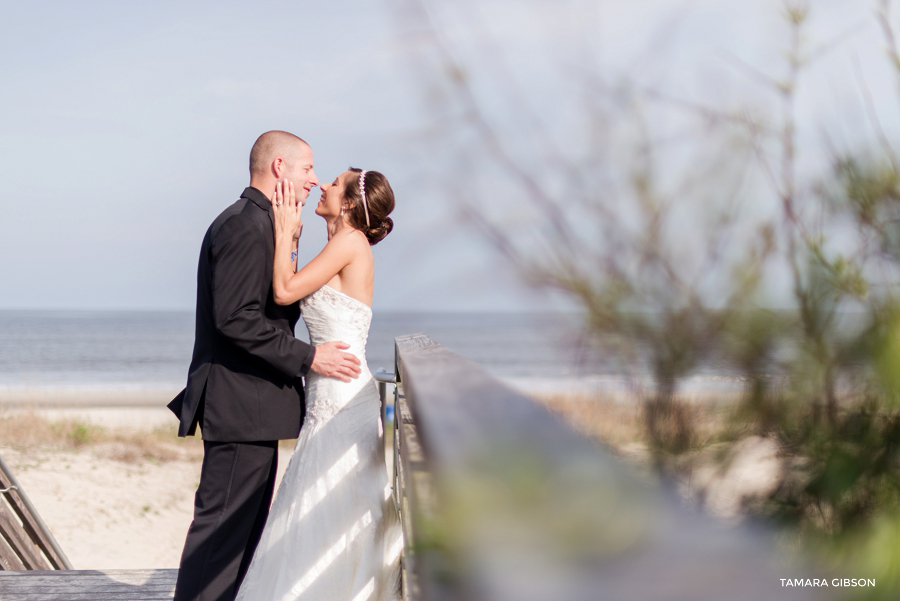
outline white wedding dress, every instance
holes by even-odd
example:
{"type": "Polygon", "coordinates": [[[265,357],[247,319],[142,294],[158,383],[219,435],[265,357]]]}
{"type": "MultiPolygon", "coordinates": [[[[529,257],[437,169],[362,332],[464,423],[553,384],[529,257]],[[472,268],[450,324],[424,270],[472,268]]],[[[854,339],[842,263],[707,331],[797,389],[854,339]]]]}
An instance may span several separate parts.
{"type": "Polygon", "coordinates": [[[362,375],[348,383],[310,373],[306,381],[306,416],[293,454],[275,498],[260,541],[237,596],[237,601],[396,601],[399,597],[399,559],[403,541],[397,513],[392,499],[385,462],[378,390],[365,361],[365,346],[372,315],[370,307],[325,285],[299,302],[314,346],[330,341],[345,341],[362,363],[362,375]]]}

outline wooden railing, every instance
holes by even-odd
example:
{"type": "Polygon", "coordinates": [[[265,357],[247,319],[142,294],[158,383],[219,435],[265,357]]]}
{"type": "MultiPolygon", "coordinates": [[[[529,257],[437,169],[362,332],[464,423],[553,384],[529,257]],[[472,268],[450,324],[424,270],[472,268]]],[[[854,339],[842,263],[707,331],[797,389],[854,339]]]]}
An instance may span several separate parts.
{"type": "Polygon", "coordinates": [[[422,333],[396,338],[395,451],[394,492],[407,542],[403,557],[403,598],[416,601],[548,600],[719,601],[818,599],[817,590],[784,588],[781,579],[805,577],[802,566],[788,564],[775,551],[768,533],[746,527],[726,528],[682,504],[675,493],[648,474],[641,475],[594,442],[587,440],[533,401],[503,385],[477,365],[443,347],[422,333]]]}
{"type": "Polygon", "coordinates": [[[0,570],[71,570],[72,566],[39,515],[22,488],[0,456],[0,514],[0,570]]]}

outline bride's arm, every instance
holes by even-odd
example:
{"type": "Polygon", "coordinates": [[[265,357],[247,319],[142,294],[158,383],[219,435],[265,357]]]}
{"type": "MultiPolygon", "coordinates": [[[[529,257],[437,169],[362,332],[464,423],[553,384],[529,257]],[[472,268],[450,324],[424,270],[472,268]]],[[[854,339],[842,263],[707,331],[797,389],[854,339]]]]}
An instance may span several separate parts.
{"type": "Polygon", "coordinates": [[[296,273],[292,273],[292,267],[290,261],[290,240],[283,241],[281,250],[276,238],[276,255],[273,281],[274,301],[280,305],[288,305],[304,297],[325,285],[349,263],[352,257],[352,250],[346,236],[337,236],[332,238],[318,255],[296,273]]]}
{"type": "Polygon", "coordinates": [[[282,194],[281,185],[276,190],[276,201],[273,205],[275,216],[275,255],[273,277],[273,290],[275,302],[280,305],[289,305],[322,287],[344,268],[351,260],[353,255],[352,242],[345,236],[334,236],[311,262],[295,273],[291,255],[296,247],[295,233],[303,225],[300,216],[303,207],[293,201],[293,188],[290,183],[287,188],[287,194],[282,194]],[[282,205],[277,203],[282,199],[282,205]]]}

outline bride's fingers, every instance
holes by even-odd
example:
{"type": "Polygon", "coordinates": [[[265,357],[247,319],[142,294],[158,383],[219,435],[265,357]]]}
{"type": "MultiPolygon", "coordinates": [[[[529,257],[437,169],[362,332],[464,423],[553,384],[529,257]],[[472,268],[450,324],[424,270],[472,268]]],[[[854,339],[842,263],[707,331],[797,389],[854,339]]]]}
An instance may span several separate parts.
{"type": "Polygon", "coordinates": [[[285,182],[277,182],[275,189],[275,193],[273,199],[273,209],[276,229],[283,231],[294,229],[290,212],[286,211],[289,207],[285,205],[285,198],[286,186],[285,182]]]}
{"type": "Polygon", "coordinates": [[[275,205],[280,206],[282,205],[284,199],[283,196],[283,182],[277,182],[275,189],[275,205]]]}

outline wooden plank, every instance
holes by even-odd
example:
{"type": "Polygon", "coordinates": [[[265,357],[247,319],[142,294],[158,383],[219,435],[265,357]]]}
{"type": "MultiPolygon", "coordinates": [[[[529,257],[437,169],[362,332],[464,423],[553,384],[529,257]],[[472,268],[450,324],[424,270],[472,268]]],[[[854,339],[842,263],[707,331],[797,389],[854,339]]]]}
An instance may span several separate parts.
{"type": "Polygon", "coordinates": [[[135,587],[130,590],[121,589],[102,591],[78,592],[74,593],[59,589],[51,593],[37,593],[30,591],[19,593],[10,593],[0,590],[0,600],[5,601],[91,601],[95,599],[99,601],[107,600],[112,601],[171,601],[175,591],[174,587],[170,589],[153,591],[139,587],[135,587]]]}
{"type": "Polygon", "coordinates": [[[5,570],[25,570],[26,568],[21,559],[5,538],[0,535],[0,569],[5,570]]]}
{"type": "Polygon", "coordinates": [[[0,572],[0,601],[119,601],[170,601],[173,596],[178,570],[174,569],[140,570],[76,571],[72,570],[9,572],[0,572]]]}
{"type": "Polygon", "coordinates": [[[410,355],[409,354],[426,352],[430,349],[437,349],[444,348],[424,333],[416,333],[409,335],[395,338],[395,373],[398,382],[402,382],[404,378],[403,371],[403,365],[401,359],[402,354],[410,355]]]}
{"type": "Polygon", "coordinates": [[[75,580],[70,580],[66,582],[61,582],[54,585],[36,586],[27,586],[23,585],[6,587],[2,592],[6,594],[16,593],[38,595],[79,594],[87,595],[103,593],[132,592],[137,589],[143,592],[161,593],[172,592],[174,584],[163,583],[155,584],[145,584],[141,585],[122,583],[112,581],[106,582],[95,581],[88,586],[75,580]]]}
{"type": "Polygon", "coordinates": [[[5,601],[119,601],[171,601],[175,593],[159,593],[136,590],[134,591],[117,591],[106,593],[68,593],[64,592],[48,594],[37,594],[25,593],[21,595],[8,596],[0,591],[0,600],[5,601]]]}
{"type": "Polygon", "coordinates": [[[13,513],[4,502],[0,499],[0,534],[19,557],[27,570],[44,570],[53,568],[43,556],[40,550],[19,522],[13,517],[13,513]]]}
{"type": "Polygon", "coordinates": [[[59,570],[11,572],[0,575],[0,579],[9,586],[14,585],[41,586],[72,582],[90,586],[97,582],[116,582],[128,585],[134,585],[155,584],[173,582],[177,577],[178,569],[135,569],[131,570],[117,569],[110,570],[59,570]]]}
{"type": "Polygon", "coordinates": [[[101,577],[85,578],[80,575],[72,574],[68,571],[58,571],[67,575],[52,581],[41,581],[27,580],[11,581],[11,579],[0,579],[3,584],[4,590],[17,591],[52,592],[62,590],[77,592],[128,590],[135,588],[136,586],[150,590],[165,590],[174,585],[174,581],[170,583],[170,578],[155,579],[147,582],[136,581],[132,582],[124,582],[108,577],[101,577]]]}
{"type": "Polygon", "coordinates": [[[92,595],[120,593],[140,592],[144,594],[162,595],[174,592],[174,585],[163,584],[157,585],[131,585],[119,583],[99,583],[89,587],[76,583],[71,582],[65,585],[59,586],[11,587],[7,590],[2,590],[2,595],[12,595],[16,594],[46,597],[64,595],[76,596],[81,595],[88,598],[92,595]]]}
{"type": "MultiPolygon", "coordinates": [[[[432,528],[438,521],[437,506],[433,477],[427,466],[424,453],[417,434],[417,427],[405,398],[402,394],[398,399],[396,413],[400,429],[399,434],[402,477],[402,492],[400,512],[406,546],[403,569],[402,592],[404,600],[439,599],[432,582],[427,579],[423,579],[419,576],[434,571],[431,566],[435,559],[431,549],[433,541],[432,528]],[[417,524],[423,525],[422,534],[417,535],[417,524]]],[[[428,344],[418,348],[434,348],[428,344]]]]}
{"type": "Polygon", "coordinates": [[[404,439],[408,425],[404,416],[405,408],[402,393],[402,386],[398,385],[395,402],[394,459],[394,499],[399,515],[404,543],[404,548],[401,557],[401,601],[410,601],[409,591],[410,581],[413,577],[414,551],[406,545],[406,541],[412,541],[411,521],[408,512],[408,496],[406,488],[407,468],[403,456],[404,439]]]}
{"type": "Polygon", "coordinates": [[[39,548],[49,562],[49,567],[59,569],[72,568],[62,553],[57,551],[58,545],[44,534],[45,529],[41,528],[39,516],[33,515],[28,509],[25,493],[20,490],[20,486],[11,474],[5,473],[8,468],[0,456],[0,489],[6,489],[4,496],[21,522],[24,529],[28,536],[39,548]]]}
{"type": "MultiPolygon", "coordinates": [[[[547,599],[587,600],[602,599],[657,601],[680,599],[700,601],[806,600],[820,598],[820,590],[788,590],[781,587],[786,561],[774,552],[774,544],[766,532],[748,527],[725,530],[707,517],[681,506],[673,492],[639,475],[608,452],[575,432],[550,412],[506,386],[477,365],[419,334],[396,339],[397,370],[438,496],[439,527],[436,540],[427,541],[429,553],[417,553],[417,571],[425,599],[537,601],[547,599]]],[[[791,574],[806,575],[801,569],[792,565],[791,574]]]]}

